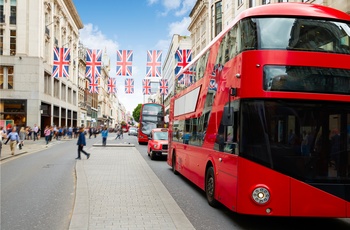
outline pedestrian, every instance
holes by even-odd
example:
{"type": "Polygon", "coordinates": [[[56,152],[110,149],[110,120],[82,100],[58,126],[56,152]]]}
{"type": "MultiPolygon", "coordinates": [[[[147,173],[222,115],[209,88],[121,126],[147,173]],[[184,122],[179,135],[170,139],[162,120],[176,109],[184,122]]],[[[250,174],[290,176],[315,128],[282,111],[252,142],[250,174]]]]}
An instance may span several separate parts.
{"type": "Polygon", "coordinates": [[[83,150],[83,147],[86,146],[86,142],[85,137],[84,129],[82,126],[79,130],[79,135],[77,143],[78,147],[78,157],[76,159],[80,160],[81,158],[81,152],[83,152],[87,157],[88,160],[90,156],[90,154],[83,150]]]}
{"type": "Polygon", "coordinates": [[[90,140],[93,133],[93,128],[91,127],[90,126],[88,131],[89,135],[89,138],[90,140]]]}
{"type": "Polygon", "coordinates": [[[41,130],[40,126],[38,126],[37,139],[38,140],[40,140],[41,136],[41,130]]]}
{"type": "Polygon", "coordinates": [[[24,127],[21,127],[19,134],[20,139],[20,143],[19,147],[21,150],[24,145],[24,141],[26,137],[26,131],[24,127]]]}
{"type": "Polygon", "coordinates": [[[33,135],[33,140],[34,142],[37,138],[38,141],[38,127],[35,123],[33,129],[33,133],[34,137],[33,135]]]}
{"type": "Polygon", "coordinates": [[[14,155],[15,153],[16,144],[20,143],[19,142],[19,136],[17,132],[16,133],[16,129],[17,128],[13,127],[11,132],[8,135],[7,141],[5,142],[5,146],[10,140],[10,144],[11,154],[14,155]]]}
{"type": "Polygon", "coordinates": [[[7,133],[5,129],[4,131],[4,129],[1,125],[0,128],[0,157],[1,155],[3,140],[5,140],[7,137],[7,133]]]}
{"type": "Polygon", "coordinates": [[[120,130],[117,131],[117,135],[115,139],[115,140],[118,139],[120,139],[120,130]]]}
{"type": "Polygon", "coordinates": [[[50,130],[49,126],[46,126],[44,132],[45,137],[46,145],[48,145],[50,138],[51,134],[51,130],[50,130]]]}
{"type": "Polygon", "coordinates": [[[108,132],[107,127],[104,127],[102,133],[101,131],[102,139],[102,145],[105,146],[106,146],[107,136],[108,138],[108,132]]]}

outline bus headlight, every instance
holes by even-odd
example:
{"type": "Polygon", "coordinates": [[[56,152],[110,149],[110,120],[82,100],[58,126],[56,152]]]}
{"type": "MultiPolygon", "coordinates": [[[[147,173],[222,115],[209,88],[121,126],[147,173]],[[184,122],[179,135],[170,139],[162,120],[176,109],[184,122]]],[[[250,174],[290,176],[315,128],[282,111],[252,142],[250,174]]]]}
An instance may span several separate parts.
{"type": "Polygon", "coordinates": [[[252,197],[255,202],[259,204],[264,204],[268,202],[270,198],[270,193],[267,188],[263,187],[256,187],[252,193],[252,197]]]}

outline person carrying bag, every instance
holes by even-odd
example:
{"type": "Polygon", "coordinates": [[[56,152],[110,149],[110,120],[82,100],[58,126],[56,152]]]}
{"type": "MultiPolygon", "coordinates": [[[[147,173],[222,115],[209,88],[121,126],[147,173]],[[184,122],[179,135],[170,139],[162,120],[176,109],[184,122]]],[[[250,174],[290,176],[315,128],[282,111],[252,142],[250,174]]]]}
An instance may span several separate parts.
{"type": "Polygon", "coordinates": [[[12,155],[16,154],[15,153],[16,146],[19,142],[19,136],[17,132],[16,131],[16,127],[13,127],[11,132],[8,134],[8,138],[6,142],[5,141],[5,145],[10,141],[11,156],[12,155]]]}

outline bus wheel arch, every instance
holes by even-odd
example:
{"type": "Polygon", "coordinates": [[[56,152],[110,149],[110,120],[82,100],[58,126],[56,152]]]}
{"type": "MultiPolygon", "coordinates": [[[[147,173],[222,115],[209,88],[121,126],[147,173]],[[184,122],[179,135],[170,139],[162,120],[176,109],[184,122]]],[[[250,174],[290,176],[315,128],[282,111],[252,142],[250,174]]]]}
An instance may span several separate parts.
{"type": "Polygon", "coordinates": [[[215,173],[213,165],[210,163],[209,162],[206,168],[205,179],[205,191],[207,200],[209,205],[213,207],[217,207],[218,206],[218,202],[215,198],[215,186],[216,188],[215,181],[215,173]]]}
{"type": "Polygon", "coordinates": [[[178,171],[176,169],[176,156],[175,149],[172,153],[172,170],[175,175],[179,174],[178,173],[178,171]]]}

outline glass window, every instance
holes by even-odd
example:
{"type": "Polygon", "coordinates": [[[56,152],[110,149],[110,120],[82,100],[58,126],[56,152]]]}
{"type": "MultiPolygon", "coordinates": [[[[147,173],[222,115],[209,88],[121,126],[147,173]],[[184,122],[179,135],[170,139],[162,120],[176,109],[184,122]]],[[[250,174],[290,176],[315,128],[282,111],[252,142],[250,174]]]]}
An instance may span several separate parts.
{"type": "Polygon", "coordinates": [[[154,132],[154,134],[153,139],[156,140],[168,140],[168,132],[154,132]]]}
{"type": "Polygon", "coordinates": [[[4,67],[2,66],[0,66],[0,89],[4,89],[4,67]]]}
{"type": "Polygon", "coordinates": [[[16,0],[11,0],[10,7],[10,24],[15,25],[16,23],[16,0]]]}
{"type": "Polygon", "coordinates": [[[215,36],[219,34],[222,30],[222,2],[220,1],[215,3],[215,36]]]}
{"type": "Polygon", "coordinates": [[[8,89],[13,89],[14,87],[14,67],[10,66],[9,68],[8,66],[8,76],[7,74],[8,82],[8,89]]]}
{"type": "Polygon", "coordinates": [[[0,55],[3,55],[3,51],[4,45],[3,41],[4,37],[4,30],[2,29],[0,29],[0,55]]]}
{"type": "MultiPolygon", "coordinates": [[[[350,107],[349,103],[344,103],[317,101],[266,100],[241,100],[241,110],[242,114],[241,118],[240,155],[253,161],[258,162],[282,173],[309,183],[326,183],[349,184],[350,180],[350,157],[349,153],[350,123],[350,107]]],[[[346,194],[345,190],[339,193],[346,194]]],[[[339,187],[336,189],[343,189],[339,187]]]]}
{"type": "Polygon", "coordinates": [[[261,49],[287,49],[308,51],[327,52],[350,54],[350,24],[339,22],[322,20],[290,18],[261,18],[257,19],[251,19],[256,22],[259,28],[257,30],[260,34],[260,45],[259,43],[261,49]]]}
{"type": "Polygon", "coordinates": [[[264,66],[264,90],[271,91],[283,91],[306,92],[316,92],[320,93],[341,94],[345,94],[350,95],[350,70],[314,67],[285,66],[264,66]]]}
{"type": "Polygon", "coordinates": [[[10,30],[10,55],[16,55],[16,30],[10,30]]]}

